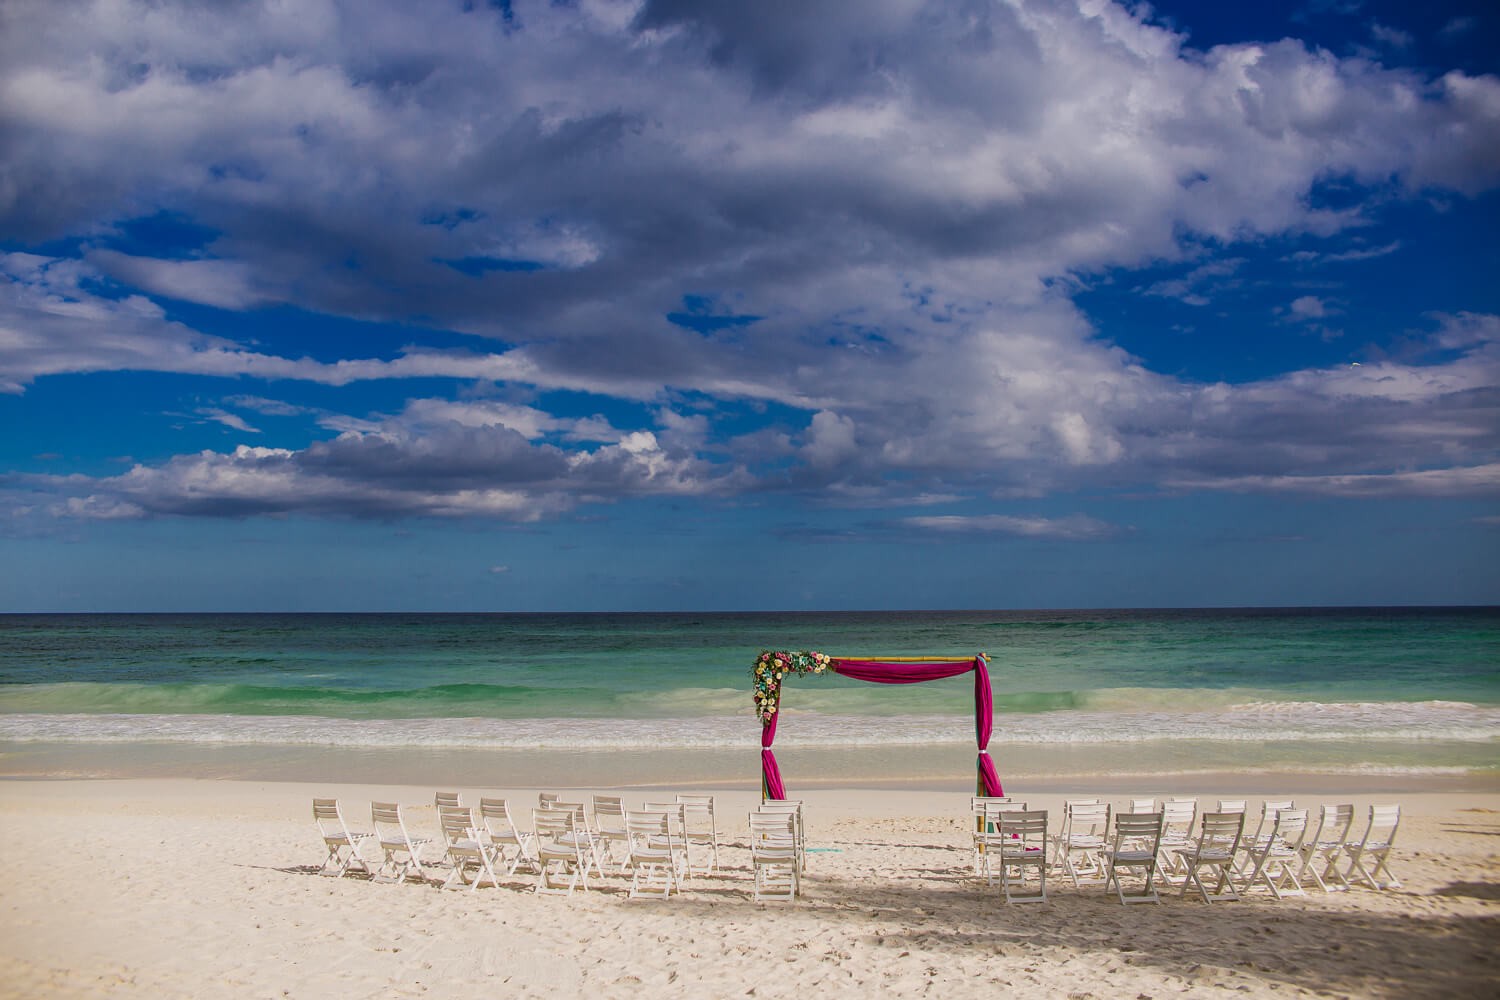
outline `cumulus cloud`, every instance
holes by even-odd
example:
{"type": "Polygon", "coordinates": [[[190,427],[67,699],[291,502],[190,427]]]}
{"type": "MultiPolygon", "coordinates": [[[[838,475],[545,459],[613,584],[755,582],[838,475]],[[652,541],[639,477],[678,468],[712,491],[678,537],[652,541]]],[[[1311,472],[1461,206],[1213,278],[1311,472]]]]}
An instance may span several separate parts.
{"type": "MultiPolygon", "coordinates": [[[[730,1],[483,5],[213,4],[81,1],[15,6],[0,37],[0,114],[9,150],[0,167],[0,238],[33,246],[71,238],[81,249],[0,257],[0,392],[66,373],[141,370],[341,386],[368,380],[440,378],[643,403],[651,426],[556,414],[544,403],[415,398],[398,414],[319,413],[332,437],[295,449],[268,447],[185,455],[110,478],[49,480],[74,516],[320,513],[548,516],[596,499],[788,488],[864,503],[889,496],[1036,495],[1050,490],[1170,482],[1280,491],[1282,482],[1354,475],[1418,494],[1444,479],[1419,473],[1487,467],[1495,446],[1496,336],[1483,318],[1446,319],[1429,353],[1346,369],[1296,371],[1246,384],[1198,384],[1160,373],[1105,340],[1058,288],[1102,269],[1181,261],[1189,270],[1149,291],[1201,306],[1239,276],[1238,243],[1287,234],[1331,234],[1368,222],[1363,201],[1323,208],[1310,194],[1330,177],[1392,197],[1473,195],[1500,183],[1500,79],[1453,72],[1435,78],[1286,41],[1195,50],[1140,9],[1109,3],[810,2],[768,18],[730,1]],[[242,312],[267,305],[481,335],[493,348],[456,351],[415,341],[394,357],[285,356],[189,327],[168,310],[176,302],[242,312]],[[191,217],[201,233],[182,245],[145,248],[115,240],[127,223],[165,213],[191,217]]],[[[241,407],[274,416],[299,410],[257,384],[241,407]]],[[[1336,300],[1307,294],[1286,307],[1300,321],[1326,319],[1336,300]]],[[[1315,262],[1393,252],[1396,243],[1315,262]]]]}
{"type": "Polygon", "coordinates": [[[1295,299],[1289,304],[1288,311],[1291,317],[1296,320],[1312,320],[1325,318],[1337,311],[1331,307],[1327,301],[1317,296],[1305,295],[1295,299]]]}
{"type": "Polygon", "coordinates": [[[690,454],[666,450],[651,431],[616,432],[594,420],[595,433],[614,443],[566,449],[539,437],[571,438],[570,427],[582,422],[545,419],[527,408],[500,404],[458,407],[439,400],[415,400],[400,414],[298,450],[241,445],[229,452],[203,451],[155,465],[139,464],[115,477],[43,476],[28,479],[33,489],[75,494],[54,505],[57,515],[81,518],[113,518],[169,515],[229,517],[300,514],[366,517],[430,516],[447,517],[476,516],[527,522],[563,513],[584,502],[609,502],[626,496],[706,496],[745,487],[733,467],[715,467],[690,454]]]}

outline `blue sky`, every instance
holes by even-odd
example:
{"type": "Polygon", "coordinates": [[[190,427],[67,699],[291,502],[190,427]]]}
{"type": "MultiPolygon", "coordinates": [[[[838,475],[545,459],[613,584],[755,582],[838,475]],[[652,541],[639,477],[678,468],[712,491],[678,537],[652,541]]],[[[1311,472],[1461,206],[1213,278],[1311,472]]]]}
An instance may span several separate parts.
{"type": "Polygon", "coordinates": [[[0,610],[672,610],[1500,603],[1500,17],[1489,4],[1338,1],[1256,5],[888,0],[746,4],[726,0],[241,4],[70,0],[4,5],[0,17],[0,610]]]}

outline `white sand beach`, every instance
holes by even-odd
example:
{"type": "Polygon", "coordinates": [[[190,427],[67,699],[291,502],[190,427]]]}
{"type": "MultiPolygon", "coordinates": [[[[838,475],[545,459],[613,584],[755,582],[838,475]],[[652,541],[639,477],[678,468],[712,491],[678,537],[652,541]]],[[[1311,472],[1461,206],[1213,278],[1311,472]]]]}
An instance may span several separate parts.
{"type": "MultiPolygon", "coordinates": [[[[357,826],[366,826],[371,799],[399,800],[425,835],[437,836],[432,787],[172,779],[0,781],[0,813],[9,864],[0,910],[0,993],[8,997],[712,997],[857,996],[1220,997],[1494,997],[1500,984],[1493,942],[1500,938],[1500,794],[1456,792],[1342,796],[1332,775],[1318,794],[1298,792],[1307,805],[1333,801],[1400,801],[1404,815],[1393,863],[1404,888],[1213,903],[1169,894],[1160,905],[1122,906],[1099,885],[1076,888],[1054,875],[1046,905],[1009,905],[971,874],[966,796],[952,791],[817,789],[804,793],[811,858],[803,898],[792,904],[752,902],[745,816],[759,795],[743,788],[716,791],[725,866],[669,901],[629,900],[620,876],[570,898],[537,896],[524,874],[474,892],[316,875],[324,851],[309,814],[313,796],[337,796],[357,826]]],[[[502,794],[529,808],[534,788],[463,788],[467,796],[502,794]]],[[[1014,790],[1034,806],[1061,811],[1062,794],[1014,790]]],[[[650,789],[624,789],[627,806],[652,796],[650,789]]],[[[1207,784],[1194,790],[1208,803],[1225,790],[1207,784]]]]}

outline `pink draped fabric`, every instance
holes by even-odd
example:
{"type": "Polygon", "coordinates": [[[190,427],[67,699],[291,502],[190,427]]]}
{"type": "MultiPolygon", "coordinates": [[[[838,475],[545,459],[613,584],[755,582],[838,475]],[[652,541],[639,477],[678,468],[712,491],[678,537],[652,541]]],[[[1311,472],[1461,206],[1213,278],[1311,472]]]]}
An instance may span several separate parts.
{"type": "MultiPolygon", "coordinates": [[[[993,708],[989,678],[984,657],[979,656],[970,660],[939,662],[886,662],[834,658],[829,665],[833,672],[855,679],[878,683],[901,684],[917,683],[951,677],[972,671],[975,675],[976,739],[978,746],[977,773],[985,795],[1003,796],[1002,785],[987,749],[992,732],[993,708]]],[[[778,715],[774,715],[763,725],[762,740],[763,791],[767,799],[785,799],[784,784],[771,746],[775,737],[778,715]]]]}
{"type": "Polygon", "coordinates": [[[975,669],[975,659],[949,662],[893,663],[835,658],[831,662],[831,669],[836,673],[856,679],[879,683],[902,684],[923,682],[955,676],[975,669]]]}
{"type": "Polygon", "coordinates": [[[761,741],[762,745],[763,796],[767,799],[785,799],[785,791],[778,765],[771,746],[774,741],[779,715],[773,715],[763,725],[761,741]]]}

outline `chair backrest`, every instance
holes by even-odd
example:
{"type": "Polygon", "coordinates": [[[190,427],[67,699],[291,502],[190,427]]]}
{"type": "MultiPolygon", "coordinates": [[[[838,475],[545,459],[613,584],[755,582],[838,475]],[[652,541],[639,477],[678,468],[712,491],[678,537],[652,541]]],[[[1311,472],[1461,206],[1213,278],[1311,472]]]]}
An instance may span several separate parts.
{"type": "Polygon", "coordinates": [[[326,839],[331,837],[348,841],[351,837],[341,813],[337,799],[320,799],[314,798],[313,803],[313,816],[322,836],[326,839]]]}
{"type": "Polygon", "coordinates": [[[1155,808],[1154,799],[1146,798],[1133,798],[1128,800],[1124,808],[1119,811],[1129,814],[1148,814],[1160,811],[1155,808]]]}
{"type": "Polygon", "coordinates": [[[1247,812],[1247,800],[1230,800],[1220,799],[1217,803],[1217,811],[1221,813],[1238,813],[1243,814],[1247,812]]]}
{"type": "Polygon", "coordinates": [[[1007,833],[1015,833],[1025,831],[1045,830],[1048,816],[1047,810],[1000,810],[996,814],[1001,831],[1007,833]]]}
{"type": "Polygon", "coordinates": [[[689,813],[707,814],[711,816],[714,812],[715,804],[714,796],[709,794],[678,794],[674,796],[676,802],[682,804],[689,813]]]}
{"type": "Polygon", "coordinates": [[[677,845],[671,818],[667,812],[649,808],[638,810],[627,810],[624,818],[625,828],[630,851],[635,852],[647,849],[659,851],[663,848],[674,851],[677,845]]]}
{"type": "Polygon", "coordinates": [[[1222,811],[1204,812],[1201,817],[1198,847],[1198,855],[1203,858],[1217,856],[1233,859],[1243,834],[1245,815],[1243,811],[1222,811]]]}
{"type": "Polygon", "coordinates": [[[584,802],[565,802],[555,798],[549,802],[542,805],[543,809],[554,811],[564,811],[572,814],[575,828],[580,829],[586,829],[586,814],[584,802]]]}
{"type": "Polygon", "coordinates": [[[435,794],[434,802],[435,808],[440,809],[445,806],[456,806],[461,805],[461,794],[457,792],[450,792],[440,791],[435,794]]]}
{"type": "Polygon", "coordinates": [[[1146,851],[1154,855],[1159,847],[1163,828],[1163,814],[1158,811],[1149,813],[1135,812],[1116,813],[1114,817],[1114,846],[1116,853],[1128,845],[1135,849],[1146,851]]]}
{"type": "Polygon", "coordinates": [[[573,833],[575,828],[575,813],[570,809],[557,809],[539,808],[532,811],[533,827],[537,840],[554,840],[565,835],[573,833]]]}
{"type": "Polygon", "coordinates": [[[1255,831],[1249,839],[1252,844],[1261,844],[1264,838],[1271,835],[1270,831],[1274,829],[1276,818],[1280,810],[1294,808],[1293,800],[1268,799],[1263,801],[1259,820],[1255,831]]]}
{"type": "Polygon", "coordinates": [[[755,811],[763,814],[790,816],[791,828],[800,842],[803,835],[803,800],[767,800],[759,805],[755,811]]]}
{"type": "Polygon", "coordinates": [[[538,795],[538,804],[542,807],[549,807],[554,803],[558,801],[560,797],[557,793],[540,792],[538,795]]]}
{"type": "Polygon", "coordinates": [[[1282,809],[1278,811],[1275,825],[1272,836],[1288,849],[1299,850],[1307,833],[1309,810],[1303,809],[1282,809]]]}
{"type": "Polygon", "coordinates": [[[437,808],[440,828],[446,844],[451,846],[457,842],[471,837],[474,826],[474,815],[468,807],[457,805],[439,805],[437,808]]]}
{"type": "Polygon", "coordinates": [[[1004,802],[992,801],[986,803],[980,817],[983,824],[983,831],[999,832],[1001,817],[1027,813],[1026,803],[1016,802],[1004,802]]]}
{"type": "Polygon", "coordinates": [[[621,797],[597,795],[593,795],[593,815],[596,832],[618,834],[625,833],[625,811],[621,797]]]}
{"type": "Polygon", "coordinates": [[[1109,804],[1096,800],[1072,800],[1065,804],[1065,833],[1069,835],[1105,834],[1108,828],[1112,809],[1109,804]]]}
{"type": "Polygon", "coordinates": [[[1371,806],[1369,823],[1361,842],[1362,847],[1377,843],[1392,844],[1400,819],[1400,806],[1393,804],[1371,806]]]}
{"type": "Polygon", "coordinates": [[[1320,807],[1317,825],[1314,833],[1306,840],[1309,845],[1336,843],[1342,845],[1347,838],[1353,820],[1354,808],[1352,804],[1324,804],[1320,807]]]}
{"type": "Polygon", "coordinates": [[[400,838],[409,840],[400,807],[397,803],[379,802],[371,802],[371,816],[376,835],[383,840],[393,839],[399,834],[400,838]]]}
{"type": "Polygon", "coordinates": [[[1001,804],[1008,804],[1012,802],[1011,797],[1005,796],[971,796],[971,812],[978,815],[983,813],[987,805],[992,803],[1001,804]]]}
{"type": "Polygon", "coordinates": [[[1008,812],[1022,812],[1027,811],[1027,803],[1023,801],[1015,801],[1008,799],[991,798],[982,802],[978,813],[984,815],[991,815],[1008,812]]]}
{"type": "Polygon", "coordinates": [[[764,849],[781,850],[793,850],[797,846],[798,834],[796,823],[796,813],[791,810],[777,810],[767,811],[757,810],[749,814],[749,820],[751,847],[753,852],[764,849]]]}
{"type": "Polygon", "coordinates": [[[685,807],[683,803],[675,802],[645,802],[642,810],[665,813],[668,817],[674,833],[681,833],[685,822],[685,807]]]}
{"type": "Polygon", "coordinates": [[[1164,829],[1169,832],[1173,831],[1190,832],[1197,813],[1197,799],[1190,799],[1174,798],[1161,801],[1161,807],[1164,829]]]}
{"type": "Polygon", "coordinates": [[[508,801],[502,798],[482,798],[479,802],[478,811],[481,824],[490,838],[504,840],[508,842],[518,839],[518,833],[508,809],[508,801]]]}

